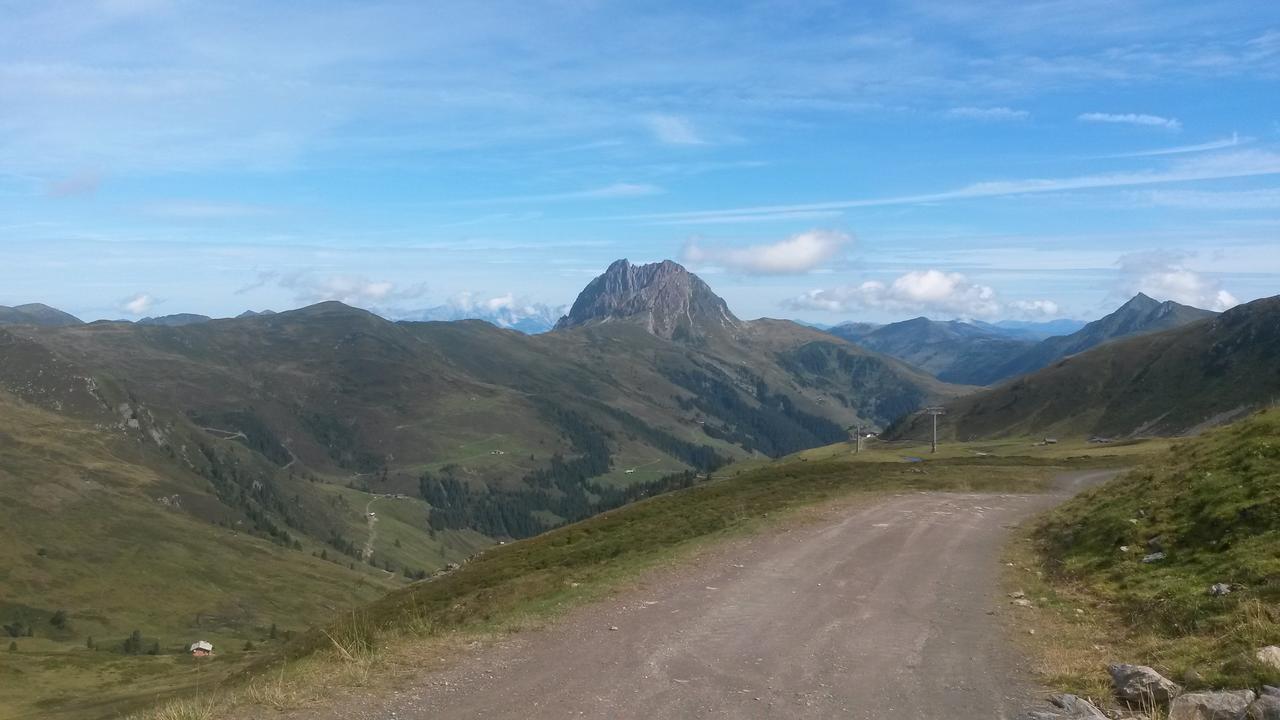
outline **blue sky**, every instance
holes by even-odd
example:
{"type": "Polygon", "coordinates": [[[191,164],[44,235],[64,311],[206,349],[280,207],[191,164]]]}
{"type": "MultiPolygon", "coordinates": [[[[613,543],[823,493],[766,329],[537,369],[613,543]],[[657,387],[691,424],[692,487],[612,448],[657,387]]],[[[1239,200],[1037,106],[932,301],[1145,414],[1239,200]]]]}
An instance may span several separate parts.
{"type": "Polygon", "coordinates": [[[704,277],[743,317],[780,316],[823,322],[930,317],[1013,318],[1094,317],[1137,291],[1217,309],[1277,292],[1280,267],[1280,4],[1267,2],[976,1],[679,3],[545,2],[194,2],[163,0],[0,2],[0,304],[42,301],[91,319],[193,312],[219,315],[338,299],[395,316],[442,303],[569,303],[584,284],[615,258],[680,260],[704,277]]]}

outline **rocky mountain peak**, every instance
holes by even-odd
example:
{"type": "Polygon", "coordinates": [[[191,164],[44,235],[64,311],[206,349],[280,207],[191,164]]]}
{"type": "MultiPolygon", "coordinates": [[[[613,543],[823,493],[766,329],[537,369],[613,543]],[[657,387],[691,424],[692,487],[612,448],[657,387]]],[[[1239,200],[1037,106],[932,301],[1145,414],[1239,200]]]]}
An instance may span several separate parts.
{"type": "Polygon", "coordinates": [[[556,323],[556,329],[618,321],[639,322],[652,334],[669,339],[684,340],[703,337],[708,334],[737,328],[742,322],[729,311],[725,302],[713,292],[706,283],[679,264],[669,260],[645,265],[634,265],[624,258],[612,263],[603,274],[593,279],[579,295],[569,312],[556,323]]]}

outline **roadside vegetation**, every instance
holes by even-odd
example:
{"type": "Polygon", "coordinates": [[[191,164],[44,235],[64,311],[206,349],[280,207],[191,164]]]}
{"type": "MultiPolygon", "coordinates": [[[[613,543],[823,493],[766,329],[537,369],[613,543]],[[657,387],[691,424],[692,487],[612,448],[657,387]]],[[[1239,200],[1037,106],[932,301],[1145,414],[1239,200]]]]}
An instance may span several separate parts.
{"type": "MultiPolygon", "coordinates": [[[[935,460],[905,462],[896,449],[854,455],[844,442],[808,458],[809,452],[742,473],[648,499],[526,540],[489,549],[452,572],[395,591],[359,611],[343,613],[330,624],[306,633],[278,652],[260,657],[251,669],[221,689],[205,694],[197,705],[219,711],[198,717],[259,717],[263,708],[296,708],[354,687],[394,687],[398,679],[447,662],[457,648],[538,625],[578,604],[622,590],[644,571],[683,558],[715,541],[741,535],[785,519],[796,520],[794,511],[839,498],[873,498],[882,493],[936,490],[973,491],[1040,491],[1052,475],[1063,470],[1113,466],[1137,455],[1116,456],[1101,446],[1069,458],[986,454],[950,449],[935,460]]],[[[138,717],[150,720],[176,716],[175,704],[138,717]]],[[[184,698],[179,706],[191,706],[192,698],[184,698]]]]}
{"type": "Polygon", "coordinates": [[[1040,652],[1042,674],[1050,685],[1097,698],[1109,696],[1108,662],[1147,664],[1190,689],[1254,687],[1280,683],[1280,670],[1260,663],[1254,655],[1262,646],[1280,644],[1280,440],[1280,410],[1273,409],[1191,440],[1177,442],[1159,461],[1142,465],[1112,482],[1082,494],[1044,518],[1011,553],[1010,584],[1024,591],[1037,607],[1031,610],[1016,609],[1026,627],[1039,630],[1032,641],[1040,652]]]}

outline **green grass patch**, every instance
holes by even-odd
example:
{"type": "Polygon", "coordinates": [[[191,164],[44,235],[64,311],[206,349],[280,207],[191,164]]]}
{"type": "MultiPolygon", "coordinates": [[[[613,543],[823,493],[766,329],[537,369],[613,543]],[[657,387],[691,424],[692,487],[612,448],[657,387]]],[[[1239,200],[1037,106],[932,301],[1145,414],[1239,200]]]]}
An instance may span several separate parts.
{"type": "Polygon", "coordinates": [[[1261,645],[1280,644],[1280,468],[1280,411],[1272,410],[1172,447],[1160,461],[1143,465],[1112,482],[1085,493],[1047,516],[1033,531],[1035,558],[1048,580],[1048,589],[1076,604],[1097,608],[1105,619],[1105,631],[1123,639],[1118,649],[1128,654],[1123,661],[1149,664],[1193,686],[1253,687],[1280,683],[1280,671],[1260,665],[1252,656],[1261,645]],[[1217,598],[1208,591],[1215,582],[1231,585],[1232,593],[1217,598]],[[1164,551],[1163,560],[1143,562],[1144,556],[1164,551]]]}

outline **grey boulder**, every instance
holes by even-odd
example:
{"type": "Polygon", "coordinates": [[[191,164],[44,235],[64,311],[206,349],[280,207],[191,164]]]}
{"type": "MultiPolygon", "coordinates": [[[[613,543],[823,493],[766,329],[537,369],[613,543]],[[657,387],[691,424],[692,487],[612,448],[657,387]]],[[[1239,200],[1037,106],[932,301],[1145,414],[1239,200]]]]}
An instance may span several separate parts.
{"type": "Polygon", "coordinates": [[[1255,692],[1249,690],[1235,691],[1205,692],[1183,694],[1174,699],[1170,708],[1169,720],[1245,720],[1247,711],[1256,698],[1255,692]]]}
{"type": "Polygon", "coordinates": [[[1111,664],[1108,669],[1111,676],[1116,695],[1119,700],[1138,707],[1167,706],[1181,691],[1180,686],[1164,677],[1150,667],[1125,664],[1111,664]]]}

